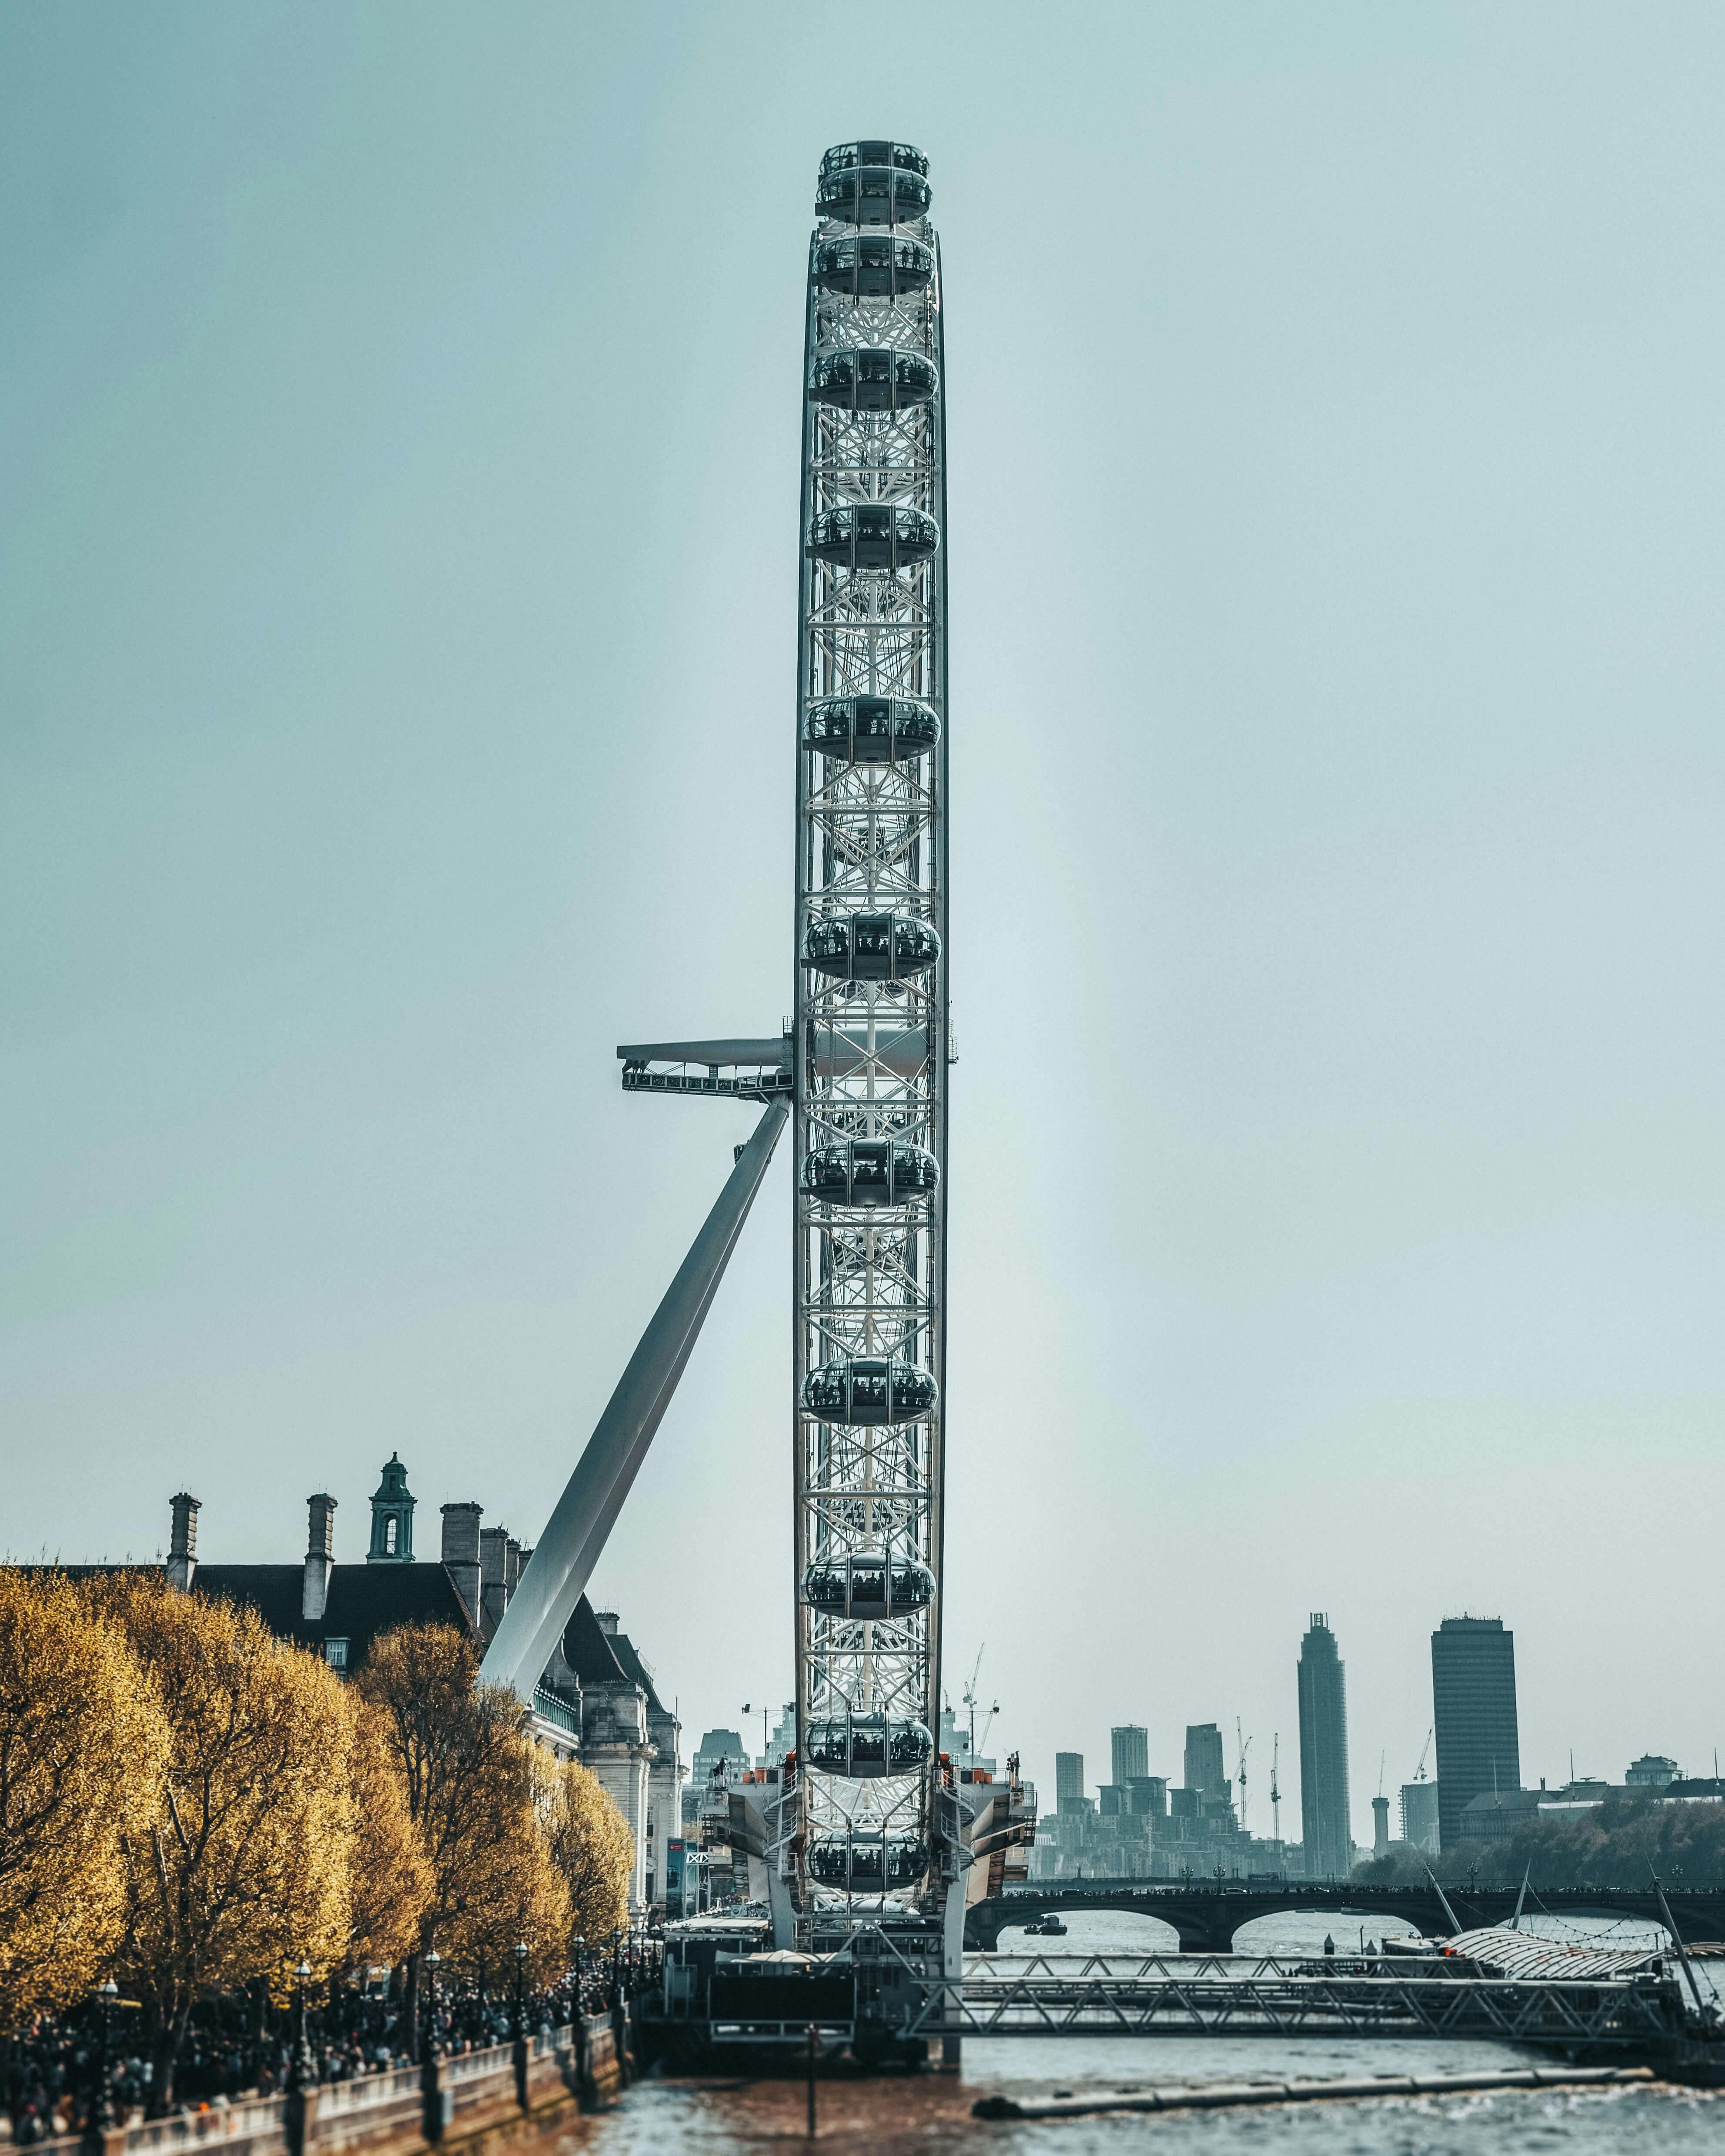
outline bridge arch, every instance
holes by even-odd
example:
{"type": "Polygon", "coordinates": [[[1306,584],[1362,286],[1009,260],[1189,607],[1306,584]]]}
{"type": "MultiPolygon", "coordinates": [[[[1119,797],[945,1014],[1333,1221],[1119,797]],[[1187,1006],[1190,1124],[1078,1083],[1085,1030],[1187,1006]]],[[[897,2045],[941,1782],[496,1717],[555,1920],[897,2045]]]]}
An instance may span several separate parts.
{"type": "Polygon", "coordinates": [[[1055,1912],[1072,1928],[1070,1938],[1027,1936],[1022,1928],[1039,1911],[1018,1915],[1009,1904],[997,1936],[998,1951],[1009,1952],[1116,1951],[1128,1953],[1172,1953],[1182,1951],[1178,1927],[1168,1915],[1123,1901],[1116,1902],[1101,1897],[1082,1905],[1063,1902],[1055,1912]],[[1104,1921],[1100,1927],[1085,1920],[1098,1917],[1104,1921]],[[1111,1935],[1098,1938],[1099,1929],[1111,1935]]]}
{"type": "MultiPolygon", "coordinates": [[[[1009,1919],[1015,1927],[1034,1912],[1107,1909],[1152,1916],[1176,1930],[1182,1952],[1228,1953],[1247,1927],[1266,1917],[1297,1910],[1333,1918],[1364,1917],[1382,1926],[1441,1938],[1452,1928],[1444,1902],[1430,1885],[1381,1885],[1362,1880],[1325,1882],[1245,1881],[1165,1882],[1138,1880],[1050,1881],[977,1903],[967,1914],[966,1941],[973,1948],[993,1949],[1009,1919]]],[[[1545,1889],[1533,1905],[1553,1917],[1599,1917],[1656,1929],[1661,1924],[1657,1898],[1648,1890],[1592,1888],[1545,1889]]],[[[1680,1933],[1687,1939],[1725,1938],[1725,1885],[1697,1887],[1676,1885],[1668,1892],[1680,1933]]],[[[1507,1922],[1518,1900],[1515,1887],[1450,1887],[1445,1890],[1456,1922],[1465,1928],[1507,1922]]]]}

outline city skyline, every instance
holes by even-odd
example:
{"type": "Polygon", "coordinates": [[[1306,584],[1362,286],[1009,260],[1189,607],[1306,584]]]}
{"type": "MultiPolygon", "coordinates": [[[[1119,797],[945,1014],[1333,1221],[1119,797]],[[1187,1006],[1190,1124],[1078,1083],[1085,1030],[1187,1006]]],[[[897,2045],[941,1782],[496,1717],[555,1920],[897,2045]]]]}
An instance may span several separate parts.
{"type": "MultiPolygon", "coordinates": [[[[1459,1838],[1461,1814],[1470,1799],[1493,1792],[1495,1762],[1503,1789],[1592,1780],[1621,1788],[1647,1778],[1636,1769],[1658,1761],[1698,1775],[1710,1771],[1711,1752],[1679,1763],[1643,1745],[1621,1759],[1600,1758],[1598,1739],[1584,1740],[1535,1767],[1522,1767],[1517,1735],[1519,1700],[1515,1676],[1514,1628],[1500,1617],[1464,1613],[1443,1619],[1430,1634],[1425,1707],[1427,1736],[1403,1763],[1385,1751],[1383,1793],[1389,1804],[1391,1840],[1402,1838],[1402,1794],[1424,1767],[1426,1789],[1437,1789],[1439,1734],[1446,1707],[1452,1789],[1441,1805],[1445,1840],[1459,1838]],[[1452,1645],[1451,1662],[1440,1673],[1440,1642],[1452,1645]]],[[[1038,1774],[1039,1761],[1025,1754],[1024,1771],[1036,1784],[1045,1813],[1055,1810],[1061,1789],[1081,1799],[1108,1780],[1124,1781],[1123,1762],[1140,1774],[1155,1774],[1159,1763],[1182,1769],[1164,1776],[1168,1787],[1192,1786],[1195,1742],[1211,1763],[1219,1757],[1224,1780],[1239,1807],[1238,1756],[1219,1722],[1202,1725],[1178,1720],[1171,1709],[1164,1738],[1159,1724],[1110,1723],[1108,1746],[1089,1748],[1110,1759],[1110,1773],[1086,1779],[1086,1749],[1068,1746],[1054,1754],[1071,1765],[1065,1784],[1038,1774]]],[[[1260,1732],[1244,1727],[1240,1734],[1253,1742],[1248,1779],[1251,1807],[1246,1825],[1255,1839],[1271,1838],[1271,1753],[1279,1734],[1283,1741],[1277,1769],[1284,1842],[1304,1845],[1307,1799],[1302,1763],[1301,1674],[1296,1663],[1288,1723],[1277,1723],[1262,1744],[1260,1732]]],[[[1341,1720],[1341,1780],[1355,1852],[1371,1851],[1376,1787],[1358,1790],[1348,1763],[1348,1697],[1327,1614],[1312,1616],[1299,1651],[1321,1633],[1329,1641],[1337,1679],[1322,1711],[1341,1720]]],[[[1009,1727],[1000,1749],[1014,1743],[1009,1727]]]]}
{"type": "MultiPolygon", "coordinates": [[[[451,7],[338,23],[188,3],[168,13],[14,8],[0,25],[9,333],[0,357],[0,710],[8,1147],[0,1196],[0,1399],[13,1549],[87,1559],[152,1547],[178,1489],[232,1562],[264,1561],[314,1489],[336,1494],[338,1568],[385,1456],[534,1541],[750,1118],[619,1094],[619,1041],[778,1024],[792,1006],[787,887],[803,260],[813,160],[863,125],[930,151],[952,275],[953,813],[951,1428],[943,1678],[952,1702],[983,1644],[994,1752],[1102,1758],[1127,1721],[1172,1775],[1190,1722],[1251,1733],[1255,1828],[1279,1729],[1285,1835],[1300,1801],[1291,1650],[1314,1607],[1347,1644],[1355,1840],[1425,1742],[1430,1633],[1447,1614],[1499,1609],[1515,1630],[1523,1776],[1711,1755],[1725,1402],[1725,1067],[1709,926],[1725,911],[1717,386],[1724,21],[1696,13],[1679,36],[1593,7],[1334,8],[1317,29],[1271,10],[1102,9],[1080,48],[1055,17],[954,5],[927,26],[922,85],[837,83],[829,31],[791,8],[479,19],[451,7]],[[690,245],[691,172],[752,172],[747,244],[690,245]],[[1601,1591],[1655,1559],[1695,1604],[1601,1591]],[[1040,322],[1025,380],[1026,260],[1060,264],[1040,322]],[[1029,987],[1060,995],[1047,1045],[1028,1045],[1029,987]]],[[[662,1676],[695,1729],[790,1691],[783,1154],[590,1592],[654,1617],[662,1676]]]]}

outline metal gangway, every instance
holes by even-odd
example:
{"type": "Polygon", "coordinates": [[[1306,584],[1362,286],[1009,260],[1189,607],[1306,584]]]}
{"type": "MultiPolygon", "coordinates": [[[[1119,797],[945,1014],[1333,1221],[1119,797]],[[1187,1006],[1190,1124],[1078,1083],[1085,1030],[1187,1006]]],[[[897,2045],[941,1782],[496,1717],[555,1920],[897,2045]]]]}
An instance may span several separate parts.
{"type": "Polygon", "coordinates": [[[929,1994],[922,2025],[967,2035],[1311,2035],[1478,2038],[1600,2051],[1640,2052],[1681,2039],[1686,2029],[1684,1995],[1674,1968],[1589,1980],[1510,1979],[1462,1973],[1438,1956],[1388,1955],[1344,1956],[1021,1953],[966,1954],[961,1979],[929,1994]]]}

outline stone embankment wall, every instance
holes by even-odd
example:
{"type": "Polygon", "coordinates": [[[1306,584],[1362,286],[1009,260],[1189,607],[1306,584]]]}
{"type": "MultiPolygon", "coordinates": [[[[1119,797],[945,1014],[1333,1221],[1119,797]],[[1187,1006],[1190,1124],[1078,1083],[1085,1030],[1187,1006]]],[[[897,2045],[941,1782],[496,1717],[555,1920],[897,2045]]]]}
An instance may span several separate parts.
{"type": "MultiPolygon", "coordinates": [[[[112,2129],[105,2135],[102,2156],[421,2156],[434,2148],[471,2156],[530,2123],[536,2128],[562,2107],[603,2106],[618,2093],[633,2072],[633,2050],[626,2009],[529,2040],[525,2110],[519,2099],[512,2046],[508,2044],[441,2060],[432,2071],[414,2066],[316,2087],[298,2099],[288,2095],[257,2098],[112,2129]]],[[[76,2133],[34,2144],[33,2156],[79,2156],[94,2143],[76,2133]]]]}

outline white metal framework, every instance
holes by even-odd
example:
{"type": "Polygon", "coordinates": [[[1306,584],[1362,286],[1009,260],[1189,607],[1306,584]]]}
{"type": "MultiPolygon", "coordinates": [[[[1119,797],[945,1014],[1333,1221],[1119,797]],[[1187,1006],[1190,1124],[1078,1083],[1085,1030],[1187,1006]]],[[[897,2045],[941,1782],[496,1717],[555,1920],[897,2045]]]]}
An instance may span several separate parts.
{"type": "Polygon", "coordinates": [[[947,1002],[945,460],[940,260],[927,212],[927,161],[906,145],[868,141],[838,146],[823,159],[810,254],[805,354],[798,660],[793,1152],[793,1378],[798,1760],[782,1860],[803,1908],[927,1907],[942,1864],[937,1813],[944,1435],[947,1002]]]}

